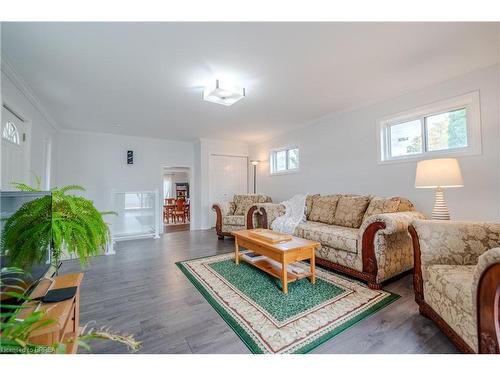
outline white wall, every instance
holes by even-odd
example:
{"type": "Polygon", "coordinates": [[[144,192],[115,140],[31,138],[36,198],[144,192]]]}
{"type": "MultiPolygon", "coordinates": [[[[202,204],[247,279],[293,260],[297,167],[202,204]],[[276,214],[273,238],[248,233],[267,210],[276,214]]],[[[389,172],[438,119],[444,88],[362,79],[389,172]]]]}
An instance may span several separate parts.
{"type": "Polygon", "coordinates": [[[217,140],[202,139],[194,146],[199,150],[195,151],[201,163],[195,168],[195,175],[198,174],[199,178],[200,209],[202,214],[200,218],[201,220],[199,228],[204,229],[208,229],[215,226],[215,222],[211,218],[210,212],[213,202],[210,202],[210,190],[209,192],[210,180],[209,160],[211,154],[241,156],[248,156],[249,152],[249,144],[242,142],[233,142],[217,140]]]}
{"type": "MultiPolygon", "coordinates": [[[[85,196],[94,201],[96,207],[100,210],[111,210],[111,195],[113,189],[120,191],[159,190],[161,204],[162,199],[164,166],[193,167],[193,144],[188,142],[180,142],[157,139],[106,134],[65,131],[60,131],[58,141],[60,146],[58,152],[58,185],[77,184],[84,186],[87,190],[85,196]],[[134,150],[134,165],[128,165],[126,159],[127,150],[134,150]]],[[[193,211],[193,215],[198,215],[198,212],[193,211]]]]}
{"type": "Polygon", "coordinates": [[[174,189],[176,183],[187,183],[188,181],[188,174],[185,172],[175,172],[177,173],[173,173],[173,177],[174,189]]]}
{"type": "Polygon", "coordinates": [[[30,166],[29,177],[27,183],[34,184],[36,175],[42,178],[42,188],[46,188],[47,184],[52,187],[56,180],[56,159],[54,156],[57,149],[57,131],[56,126],[53,120],[47,117],[46,113],[39,103],[29,87],[17,74],[4,59],[2,59],[1,70],[1,96],[2,102],[27,121],[28,126],[31,130],[31,134],[28,134],[30,146],[30,166]],[[50,181],[46,182],[47,162],[47,143],[51,143],[52,156],[50,165],[51,173],[50,181]]]}
{"type": "Polygon", "coordinates": [[[382,165],[377,165],[376,120],[386,116],[479,89],[481,100],[482,139],[482,155],[459,158],[465,183],[465,188],[445,190],[446,198],[453,219],[499,220],[500,173],[499,80],[499,66],[495,65],[394,99],[348,112],[324,117],[313,125],[252,146],[250,152],[251,158],[267,161],[258,165],[257,191],[271,195],[278,202],[298,193],[360,193],[387,196],[399,195],[411,199],[422,212],[431,215],[435,192],[431,189],[414,189],[416,161],[382,165]],[[277,176],[269,176],[269,149],[296,144],[300,147],[300,173],[277,176]]]}

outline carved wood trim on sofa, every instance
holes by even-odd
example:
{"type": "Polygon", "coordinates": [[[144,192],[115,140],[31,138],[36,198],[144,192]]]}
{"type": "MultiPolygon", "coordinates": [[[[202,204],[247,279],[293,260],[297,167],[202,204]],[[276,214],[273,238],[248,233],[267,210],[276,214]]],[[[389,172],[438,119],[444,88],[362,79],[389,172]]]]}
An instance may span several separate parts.
{"type": "Polygon", "coordinates": [[[269,229],[268,222],[268,218],[266,210],[262,207],[261,209],[257,211],[257,214],[260,215],[261,227],[267,229],[269,229]]]}
{"type": "Polygon", "coordinates": [[[362,254],[363,274],[365,274],[367,278],[368,283],[368,287],[372,289],[381,289],[381,284],[376,282],[376,279],[378,271],[378,267],[377,260],[375,254],[375,237],[378,231],[386,228],[386,224],[382,222],[374,222],[367,227],[363,233],[362,238],[362,254]]]}
{"type": "Polygon", "coordinates": [[[253,217],[257,210],[257,206],[253,205],[255,206],[250,207],[249,211],[247,212],[246,223],[246,228],[249,229],[254,229],[253,221],[253,217]]]}
{"type": "MultiPolygon", "coordinates": [[[[225,236],[230,237],[235,237],[231,233],[222,231],[222,213],[220,208],[217,204],[213,204],[212,208],[216,213],[216,223],[215,227],[217,235],[219,239],[224,239],[225,236]]],[[[252,206],[249,210],[247,214],[245,222],[246,224],[246,229],[253,229],[253,216],[257,210],[257,206],[252,206]]]]}
{"type": "Polygon", "coordinates": [[[423,282],[421,264],[421,259],[420,246],[419,242],[418,235],[414,227],[411,224],[408,228],[408,230],[412,239],[413,248],[414,254],[414,264],[413,283],[415,295],[415,301],[419,304],[424,301],[423,290],[423,282]]]}
{"type": "Polygon", "coordinates": [[[216,223],[215,227],[217,235],[219,239],[224,239],[224,236],[232,236],[230,233],[222,231],[222,213],[220,208],[218,205],[214,204],[212,208],[216,213],[216,223]]]}
{"type": "MultiPolygon", "coordinates": [[[[483,353],[496,354],[500,353],[500,346],[498,341],[500,337],[500,264],[495,264],[487,269],[482,275],[478,286],[477,297],[478,333],[479,353],[483,353]]],[[[476,353],[441,317],[438,313],[433,310],[425,301],[421,264],[421,251],[417,232],[413,226],[409,226],[408,230],[412,238],[414,253],[414,275],[413,282],[415,293],[415,300],[419,306],[419,310],[421,314],[433,320],[436,324],[455,345],[462,352],[467,354],[476,353]]]]}
{"type": "Polygon", "coordinates": [[[486,269],[482,275],[478,285],[477,300],[478,335],[479,353],[494,354],[500,354],[500,268],[500,264],[497,263],[486,269]]]}
{"type": "Polygon", "coordinates": [[[367,282],[369,287],[372,289],[381,289],[381,284],[371,283],[371,276],[361,271],[356,270],[352,268],[332,262],[326,259],[315,256],[315,262],[316,264],[333,270],[342,273],[356,278],[367,282]]]}
{"type": "Polygon", "coordinates": [[[434,321],[441,330],[460,351],[465,354],[471,354],[475,353],[473,349],[449,326],[439,314],[432,309],[424,300],[419,303],[419,310],[420,314],[434,321]]]}

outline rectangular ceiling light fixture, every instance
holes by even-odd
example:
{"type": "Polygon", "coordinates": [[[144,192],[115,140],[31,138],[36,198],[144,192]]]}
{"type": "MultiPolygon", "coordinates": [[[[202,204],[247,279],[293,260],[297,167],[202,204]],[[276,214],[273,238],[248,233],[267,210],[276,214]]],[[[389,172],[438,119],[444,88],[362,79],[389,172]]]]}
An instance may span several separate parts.
{"type": "Polygon", "coordinates": [[[219,104],[226,106],[230,106],[245,97],[245,89],[232,85],[227,82],[223,82],[219,80],[216,80],[214,85],[205,88],[203,92],[203,100],[219,104]]]}

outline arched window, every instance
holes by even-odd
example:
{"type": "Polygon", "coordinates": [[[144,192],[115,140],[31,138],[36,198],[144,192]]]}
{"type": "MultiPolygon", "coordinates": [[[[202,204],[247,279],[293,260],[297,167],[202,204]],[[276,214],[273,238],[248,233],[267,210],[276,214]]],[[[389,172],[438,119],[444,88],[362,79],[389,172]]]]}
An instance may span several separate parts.
{"type": "Polygon", "coordinates": [[[8,141],[18,145],[20,144],[20,139],[18,130],[14,123],[10,122],[7,122],[4,127],[2,133],[2,137],[8,141]]]}

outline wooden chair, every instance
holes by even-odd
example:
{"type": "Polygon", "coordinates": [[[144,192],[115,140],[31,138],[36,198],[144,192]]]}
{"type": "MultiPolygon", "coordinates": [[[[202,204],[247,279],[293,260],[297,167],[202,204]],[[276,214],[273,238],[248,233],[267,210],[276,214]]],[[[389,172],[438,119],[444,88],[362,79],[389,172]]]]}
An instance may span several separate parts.
{"type": "Polygon", "coordinates": [[[173,212],[173,216],[176,223],[178,219],[181,218],[183,223],[187,222],[186,221],[185,201],[184,199],[178,199],[176,202],[176,206],[173,212]]]}
{"type": "Polygon", "coordinates": [[[175,204],[175,198],[165,198],[164,201],[163,215],[164,221],[165,222],[169,223],[174,221],[173,212],[176,207],[175,204]]]}
{"type": "Polygon", "coordinates": [[[190,221],[190,198],[180,198],[185,200],[184,208],[187,220],[190,221]]]}
{"type": "Polygon", "coordinates": [[[167,222],[168,223],[169,216],[168,213],[169,210],[167,204],[166,206],[166,201],[165,204],[163,207],[163,222],[167,222]]]}

